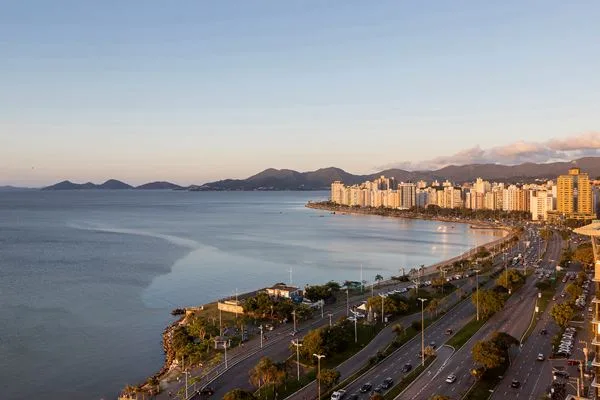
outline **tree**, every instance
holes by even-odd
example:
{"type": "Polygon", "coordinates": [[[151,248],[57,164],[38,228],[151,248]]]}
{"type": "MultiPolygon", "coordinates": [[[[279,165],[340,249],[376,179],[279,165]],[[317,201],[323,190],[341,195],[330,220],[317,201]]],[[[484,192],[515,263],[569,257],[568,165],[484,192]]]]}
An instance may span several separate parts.
{"type": "Polygon", "coordinates": [[[437,312],[439,308],[440,304],[440,303],[439,299],[435,298],[432,298],[428,303],[426,310],[431,314],[429,315],[435,314],[437,317],[437,312]]]}
{"type": "Polygon", "coordinates": [[[575,282],[578,286],[582,286],[587,279],[587,275],[584,271],[580,271],[577,275],[575,282]]]}
{"type": "Polygon", "coordinates": [[[577,299],[583,292],[582,288],[578,286],[574,283],[570,283],[565,289],[565,291],[570,297],[573,300],[577,299]]]}
{"type": "Polygon", "coordinates": [[[477,342],[472,349],[472,357],[474,362],[480,365],[486,369],[491,369],[500,366],[504,361],[504,355],[502,350],[495,342],[491,341],[482,341],[477,342]]]}
{"type": "Polygon", "coordinates": [[[396,323],[392,328],[392,330],[397,336],[398,338],[400,335],[404,335],[405,331],[405,330],[404,326],[400,323],[396,323]]]}
{"type": "MultiPolygon", "coordinates": [[[[375,311],[379,314],[382,308],[382,298],[379,296],[375,296],[367,298],[367,309],[370,307],[374,311],[375,311]]],[[[383,299],[384,311],[385,314],[394,314],[398,311],[396,304],[391,296],[388,296],[383,299]]]]}
{"type": "Polygon", "coordinates": [[[223,400],[252,400],[256,399],[256,398],[253,393],[239,389],[235,389],[233,390],[228,392],[224,395],[223,400]]]}
{"type": "Polygon", "coordinates": [[[512,346],[518,346],[520,343],[520,341],[509,334],[505,332],[499,332],[497,331],[491,336],[490,340],[498,346],[502,350],[507,353],[509,348],[512,346]]]}
{"type": "Polygon", "coordinates": [[[379,287],[380,281],[382,281],[384,279],[382,275],[378,274],[375,276],[375,280],[377,283],[379,287]]]}
{"type": "Polygon", "coordinates": [[[572,259],[581,263],[586,266],[593,265],[594,259],[592,247],[591,243],[586,243],[577,247],[575,251],[572,259]]]}
{"type": "Polygon", "coordinates": [[[340,372],[334,369],[322,369],[318,379],[320,379],[322,384],[329,388],[337,384],[340,378],[340,372]]]}
{"type": "Polygon", "coordinates": [[[383,400],[384,398],[381,394],[377,393],[372,394],[369,398],[369,400],[383,400]]]}
{"type": "Polygon", "coordinates": [[[496,283],[499,286],[506,288],[507,290],[519,285],[524,282],[524,277],[521,273],[514,269],[509,269],[505,271],[497,278],[496,283]]]}
{"type": "Polygon", "coordinates": [[[283,381],[285,374],[272,360],[267,357],[262,357],[259,361],[255,367],[250,370],[250,383],[259,388],[264,384],[277,384],[283,381]]]}
{"type": "Polygon", "coordinates": [[[575,311],[572,306],[566,303],[560,303],[554,305],[551,310],[550,313],[555,322],[561,327],[566,327],[571,319],[574,317],[575,311]]]}
{"type": "Polygon", "coordinates": [[[477,297],[479,292],[479,303],[480,315],[485,319],[489,317],[495,313],[499,311],[504,307],[505,299],[504,295],[495,292],[491,290],[481,290],[481,289],[477,292],[473,293],[472,299],[472,303],[477,306],[477,297]]]}
{"type": "Polygon", "coordinates": [[[430,357],[435,356],[436,352],[434,348],[431,346],[426,346],[424,350],[424,352],[426,357],[430,357]]]}
{"type": "Polygon", "coordinates": [[[442,395],[436,394],[430,399],[433,400],[451,400],[450,397],[442,395]]]}

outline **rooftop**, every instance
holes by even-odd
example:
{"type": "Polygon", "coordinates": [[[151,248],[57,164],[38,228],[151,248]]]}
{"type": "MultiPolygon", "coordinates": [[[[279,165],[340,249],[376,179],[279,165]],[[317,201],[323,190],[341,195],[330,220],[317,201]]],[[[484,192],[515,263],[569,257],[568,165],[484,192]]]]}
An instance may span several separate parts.
{"type": "Polygon", "coordinates": [[[588,236],[600,237],[600,220],[594,220],[592,223],[582,227],[575,229],[574,230],[575,233],[588,236]]]}

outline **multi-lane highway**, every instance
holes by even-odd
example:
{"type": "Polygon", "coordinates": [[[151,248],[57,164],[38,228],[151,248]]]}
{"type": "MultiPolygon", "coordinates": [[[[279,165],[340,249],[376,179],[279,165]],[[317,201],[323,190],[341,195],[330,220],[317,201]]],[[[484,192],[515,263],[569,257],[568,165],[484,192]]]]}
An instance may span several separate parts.
{"type": "MultiPolygon", "coordinates": [[[[532,334],[525,342],[513,359],[511,365],[505,374],[505,378],[499,384],[492,395],[492,399],[504,399],[508,397],[519,399],[538,399],[549,386],[552,379],[552,367],[553,361],[549,360],[552,350],[551,339],[559,330],[550,317],[550,310],[555,302],[550,301],[546,309],[537,322],[532,334]],[[512,380],[518,380],[522,385],[516,389],[511,387],[512,380]],[[538,361],[537,358],[540,353],[544,355],[545,361],[538,361]],[[539,334],[542,329],[548,330],[546,335],[539,334]]],[[[547,260],[541,266],[547,269],[553,269],[557,263],[549,260],[559,260],[562,247],[560,236],[555,232],[547,253],[547,260]]],[[[558,284],[557,294],[564,290],[565,284],[558,284]]]]}
{"type": "MultiPolygon", "coordinates": [[[[236,388],[252,389],[249,379],[248,371],[257,364],[258,360],[263,357],[268,357],[275,361],[282,361],[288,358],[290,354],[290,343],[292,339],[301,338],[310,330],[329,324],[328,312],[333,314],[332,319],[336,320],[341,316],[346,316],[346,304],[342,304],[325,311],[325,318],[321,319],[319,315],[303,324],[299,325],[299,333],[295,336],[291,336],[293,329],[290,325],[264,334],[269,338],[263,344],[261,349],[259,336],[254,338],[241,347],[233,349],[228,354],[228,368],[222,363],[204,375],[203,379],[189,388],[189,394],[208,384],[215,389],[213,398],[220,398],[229,391],[236,388]]],[[[388,326],[359,353],[347,367],[353,372],[357,362],[360,368],[374,354],[392,341],[395,335],[392,331],[392,327],[388,326]]],[[[173,383],[156,398],[163,399],[169,399],[169,393],[173,394],[184,387],[182,380],[173,383]]],[[[399,321],[405,326],[409,326],[413,320],[420,318],[420,314],[414,314],[403,318],[399,321]]],[[[384,290],[392,290],[406,287],[412,283],[402,282],[402,283],[386,285],[384,290]]],[[[361,301],[365,299],[369,291],[365,290],[365,295],[355,297],[350,299],[350,306],[359,305],[361,301]]],[[[449,298],[448,304],[454,304],[457,300],[454,292],[449,298]]],[[[470,285],[468,282],[460,282],[470,285]]],[[[469,286],[464,289],[469,290],[469,286]]]]}
{"type": "MultiPolygon", "coordinates": [[[[486,339],[495,331],[501,331],[506,332],[517,338],[521,337],[530,325],[537,295],[534,278],[530,277],[521,290],[509,298],[503,310],[492,317],[464,346],[459,349],[443,367],[436,370],[434,377],[425,375],[420,378],[403,393],[401,398],[410,398],[427,399],[436,394],[443,394],[456,399],[460,398],[467,392],[474,382],[474,379],[469,372],[473,365],[471,355],[471,347],[476,341],[486,339]],[[457,377],[455,383],[446,383],[446,379],[449,374],[453,374],[457,377]]],[[[550,241],[545,258],[546,262],[556,257],[560,252],[560,241],[550,241]]]]}

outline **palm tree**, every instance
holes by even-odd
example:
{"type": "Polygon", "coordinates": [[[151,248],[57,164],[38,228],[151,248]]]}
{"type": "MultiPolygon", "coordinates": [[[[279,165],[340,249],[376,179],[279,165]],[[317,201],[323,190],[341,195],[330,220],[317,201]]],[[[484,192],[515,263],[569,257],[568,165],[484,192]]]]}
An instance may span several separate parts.
{"type": "Polygon", "coordinates": [[[427,305],[427,310],[430,314],[431,315],[435,313],[437,317],[437,312],[440,305],[440,303],[439,299],[435,298],[434,298],[430,300],[428,306],[427,305]]]}
{"type": "Polygon", "coordinates": [[[375,281],[377,281],[377,285],[379,286],[380,281],[382,281],[384,279],[382,275],[378,274],[375,277],[375,281]]]}
{"type": "Polygon", "coordinates": [[[273,391],[275,391],[275,386],[281,383],[285,378],[285,371],[281,370],[279,366],[273,363],[273,361],[267,357],[262,357],[255,367],[250,370],[250,383],[260,389],[261,385],[273,384],[273,391]]]}

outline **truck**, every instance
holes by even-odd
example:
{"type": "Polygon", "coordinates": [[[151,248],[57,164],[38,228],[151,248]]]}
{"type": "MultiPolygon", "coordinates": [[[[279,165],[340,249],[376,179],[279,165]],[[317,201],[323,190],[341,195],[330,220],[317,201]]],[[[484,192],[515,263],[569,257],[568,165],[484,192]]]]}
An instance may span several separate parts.
{"type": "Polygon", "coordinates": [[[343,398],[345,396],[346,392],[345,390],[341,389],[332,393],[331,398],[331,400],[339,400],[343,398]]]}

